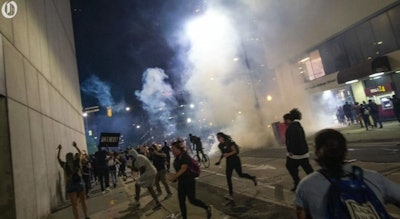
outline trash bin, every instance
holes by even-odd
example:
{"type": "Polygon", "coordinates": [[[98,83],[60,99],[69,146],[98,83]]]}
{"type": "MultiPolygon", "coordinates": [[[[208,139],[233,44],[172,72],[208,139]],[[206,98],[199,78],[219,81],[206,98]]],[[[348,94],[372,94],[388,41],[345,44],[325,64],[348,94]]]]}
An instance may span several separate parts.
{"type": "Polygon", "coordinates": [[[281,145],[285,145],[285,139],[286,125],[283,123],[279,122],[276,122],[272,123],[273,132],[275,137],[276,142],[277,142],[281,145]]]}

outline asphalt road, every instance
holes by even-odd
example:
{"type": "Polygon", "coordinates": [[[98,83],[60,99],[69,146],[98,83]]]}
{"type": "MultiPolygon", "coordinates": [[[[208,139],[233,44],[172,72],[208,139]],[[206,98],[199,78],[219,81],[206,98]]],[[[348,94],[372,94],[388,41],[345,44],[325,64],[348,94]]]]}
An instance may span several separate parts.
{"type": "MultiPolygon", "coordinates": [[[[238,179],[234,172],[233,177],[234,191],[242,191],[237,194],[235,192],[235,204],[229,205],[225,205],[226,201],[222,198],[227,192],[225,183],[224,166],[220,167],[216,166],[212,163],[209,169],[203,169],[202,176],[198,181],[198,196],[210,201],[217,209],[234,218],[252,218],[256,219],[281,218],[295,218],[295,211],[294,206],[289,206],[294,195],[288,191],[292,186],[291,180],[284,166],[286,150],[284,146],[279,148],[267,148],[245,151],[241,151],[240,156],[242,161],[243,171],[257,175],[259,179],[259,187],[256,188],[250,183],[245,180],[238,179]],[[285,200],[279,204],[279,196],[282,195],[285,200]]],[[[387,175],[398,172],[400,160],[400,147],[397,143],[387,142],[375,142],[371,143],[350,143],[348,146],[349,150],[348,159],[352,159],[356,160],[355,165],[378,171],[385,175],[387,175]]],[[[392,208],[391,212],[399,214],[400,210],[392,208]]],[[[317,169],[316,163],[312,162],[315,169],[317,169]]],[[[302,169],[299,173],[304,176],[302,169]]]]}

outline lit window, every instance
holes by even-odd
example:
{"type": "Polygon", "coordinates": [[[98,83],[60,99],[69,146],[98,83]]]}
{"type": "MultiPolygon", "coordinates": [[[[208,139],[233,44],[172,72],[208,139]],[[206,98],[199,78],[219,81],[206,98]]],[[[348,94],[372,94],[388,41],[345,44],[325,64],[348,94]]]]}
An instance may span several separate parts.
{"type": "Polygon", "coordinates": [[[325,74],[321,58],[318,50],[315,50],[309,54],[309,56],[304,57],[297,63],[299,71],[299,72],[306,81],[313,80],[320,77],[324,76],[325,74]]]}

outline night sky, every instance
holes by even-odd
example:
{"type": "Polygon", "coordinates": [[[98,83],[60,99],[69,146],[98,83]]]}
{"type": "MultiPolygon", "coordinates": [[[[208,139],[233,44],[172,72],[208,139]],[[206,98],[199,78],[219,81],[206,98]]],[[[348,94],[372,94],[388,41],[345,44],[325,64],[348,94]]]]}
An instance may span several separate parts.
{"type": "MultiPolygon", "coordinates": [[[[110,85],[112,95],[116,102],[123,99],[130,105],[135,106],[139,103],[133,94],[135,90],[139,90],[142,84],[141,80],[142,74],[148,67],[158,67],[166,70],[167,74],[175,70],[174,63],[175,51],[166,41],[164,36],[176,26],[180,25],[185,18],[196,15],[195,9],[200,8],[199,1],[187,0],[174,1],[156,0],[121,0],[117,1],[95,0],[72,0],[71,3],[74,25],[75,41],[79,74],[81,84],[91,76],[95,75],[110,85]]],[[[82,92],[83,107],[87,107],[99,104],[97,99],[82,92]]]]}
{"type": "MultiPolygon", "coordinates": [[[[173,82],[179,80],[180,68],[177,62],[177,51],[186,49],[180,45],[174,45],[168,42],[166,37],[174,32],[174,28],[180,28],[187,18],[199,15],[204,5],[201,0],[120,0],[116,1],[102,0],[71,0],[71,6],[74,28],[76,52],[81,89],[82,103],[83,108],[94,106],[100,106],[99,112],[89,114],[86,124],[96,135],[100,132],[118,132],[125,133],[137,124],[144,126],[148,119],[148,114],[143,112],[142,105],[134,93],[142,88],[142,75],[146,69],[155,67],[163,69],[168,76],[169,83],[173,86],[180,86],[173,82]],[[113,118],[106,117],[106,105],[119,105],[113,108],[113,118]],[[88,87],[94,86],[94,84],[100,84],[101,89],[91,92],[87,91],[88,87]],[[120,109],[129,106],[132,110],[128,113],[120,109]],[[108,104],[111,100],[112,104],[108,104]]],[[[143,136],[143,131],[135,136],[129,131],[131,135],[127,137],[130,142],[135,142],[138,138],[143,136]]],[[[185,98],[179,98],[181,103],[185,98]]]]}

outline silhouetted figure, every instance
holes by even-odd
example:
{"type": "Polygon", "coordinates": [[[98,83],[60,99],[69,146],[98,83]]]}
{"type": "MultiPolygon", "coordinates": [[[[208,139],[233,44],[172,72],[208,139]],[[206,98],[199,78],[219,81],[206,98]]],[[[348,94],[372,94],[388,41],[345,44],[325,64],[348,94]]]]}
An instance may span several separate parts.
{"type": "Polygon", "coordinates": [[[301,166],[306,173],[309,174],[313,172],[313,169],[309,162],[309,151],[304,130],[299,121],[302,117],[301,113],[298,109],[294,108],[287,114],[283,116],[284,121],[287,126],[285,135],[286,139],[287,156],[286,163],[286,167],[290,174],[294,182],[294,186],[290,191],[295,191],[297,186],[300,181],[298,167],[301,166]]]}

